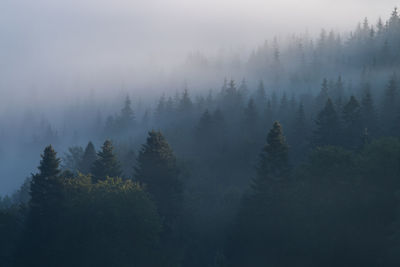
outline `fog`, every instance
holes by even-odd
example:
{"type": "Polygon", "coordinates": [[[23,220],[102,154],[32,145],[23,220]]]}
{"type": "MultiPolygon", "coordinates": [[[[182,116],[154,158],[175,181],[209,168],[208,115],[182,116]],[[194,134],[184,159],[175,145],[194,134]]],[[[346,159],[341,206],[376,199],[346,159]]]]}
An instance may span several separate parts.
{"type": "Polygon", "coordinates": [[[0,4],[0,58],[1,91],[6,93],[7,98],[2,97],[1,103],[21,103],[21,98],[31,97],[32,92],[47,94],[51,90],[68,94],[72,92],[93,89],[115,90],[122,86],[139,88],[150,87],[154,82],[154,72],[163,77],[169,74],[173,66],[180,63],[189,51],[201,51],[208,54],[212,54],[223,48],[245,49],[250,50],[267,39],[277,36],[283,37],[292,33],[307,32],[318,34],[321,28],[333,29],[341,32],[351,30],[362,17],[369,17],[373,23],[381,16],[386,17],[398,2],[393,0],[379,1],[345,0],[266,1],[262,0],[238,1],[218,0],[192,1],[164,0],[136,1],[119,0],[115,1],[75,0],[70,1],[28,0],[3,0],[0,4]]]}
{"type": "MultiPolygon", "coordinates": [[[[114,1],[94,0],[79,1],[23,0],[3,0],[0,4],[0,114],[2,143],[0,168],[2,175],[0,183],[0,194],[9,193],[15,190],[27,175],[33,172],[38,163],[39,147],[21,156],[21,144],[29,143],[36,133],[33,125],[50,125],[58,132],[70,122],[69,112],[92,101],[95,108],[90,110],[90,119],[101,109],[101,116],[116,113],[123,98],[129,93],[140,115],[147,107],[142,105],[154,106],[157,98],[164,92],[172,94],[183,89],[185,83],[194,90],[207,92],[211,88],[219,88],[224,77],[240,79],[245,75],[243,70],[234,72],[227,68],[213,76],[187,72],[184,64],[189,54],[194,52],[214,58],[223,54],[246,62],[251,52],[267,40],[277,37],[283,40],[294,33],[318,37],[321,28],[347,34],[366,16],[373,25],[380,16],[386,19],[398,1],[324,0],[284,1],[246,0],[236,1],[193,1],[163,0],[135,1],[119,0],[114,1]]],[[[59,147],[65,150],[72,142],[66,141],[59,147]]],[[[75,129],[68,129],[72,132],[80,127],[78,122],[75,129]]],[[[80,142],[87,142],[88,137],[80,142]]]]}
{"type": "Polygon", "coordinates": [[[400,11],[396,6],[400,0],[135,0],[0,0],[0,267],[57,266],[211,266],[341,267],[352,266],[400,266],[400,11]]]}

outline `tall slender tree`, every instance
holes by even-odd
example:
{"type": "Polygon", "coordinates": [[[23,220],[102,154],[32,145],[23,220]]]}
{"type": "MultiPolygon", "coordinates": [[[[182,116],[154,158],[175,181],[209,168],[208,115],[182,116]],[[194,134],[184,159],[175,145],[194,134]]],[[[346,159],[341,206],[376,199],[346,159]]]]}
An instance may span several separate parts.
{"type": "Polygon", "coordinates": [[[120,168],[120,164],[117,159],[117,158],[113,152],[113,146],[111,140],[106,140],[103,145],[101,151],[98,152],[96,161],[93,163],[91,173],[92,171],[94,181],[106,180],[107,177],[114,177],[112,178],[120,177],[122,173],[120,168]]]}
{"type": "Polygon", "coordinates": [[[316,126],[314,133],[314,145],[318,146],[333,145],[339,145],[340,127],[339,119],[331,99],[327,99],[325,106],[318,114],[315,122],[316,126]]]}
{"type": "Polygon", "coordinates": [[[377,134],[377,128],[378,130],[377,123],[376,112],[372,96],[370,91],[370,87],[369,83],[366,83],[363,88],[363,91],[361,103],[361,114],[363,126],[364,128],[368,129],[368,133],[373,136],[377,134]]]}
{"type": "Polygon", "coordinates": [[[92,142],[89,142],[86,147],[82,157],[82,159],[79,165],[78,170],[83,174],[89,174],[91,170],[93,164],[97,158],[95,148],[92,142]]]}
{"type": "Polygon", "coordinates": [[[137,159],[137,166],[135,169],[135,177],[140,183],[144,184],[146,189],[154,199],[160,214],[164,219],[167,228],[171,227],[181,212],[181,208],[183,197],[183,184],[180,178],[180,174],[173,151],[165,139],[161,132],[151,131],[148,135],[146,143],[142,146],[137,159]]]}
{"type": "Polygon", "coordinates": [[[361,137],[365,128],[363,129],[361,113],[360,108],[360,104],[354,96],[351,96],[350,100],[344,105],[342,113],[343,125],[343,133],[344,143],[347,147],[352,148],[359,147],[361,144],[361,137]]]}

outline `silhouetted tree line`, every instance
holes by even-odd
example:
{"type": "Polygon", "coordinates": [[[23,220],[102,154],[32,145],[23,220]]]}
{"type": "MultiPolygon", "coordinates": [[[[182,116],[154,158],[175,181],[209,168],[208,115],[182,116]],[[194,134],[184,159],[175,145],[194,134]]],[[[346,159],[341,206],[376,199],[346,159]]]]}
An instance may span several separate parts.
{"type": "MultiPolygon", "coordinates": [[[[365,64],[371,75],[364,73],[356,87],[339,74],[323,79],[317,93],[297,94],[270,86],[279,82],[285,69],[277,41],[272,44],[272,77],[268,76],[253,89],[244,78],[237,86],[235,81],[225,79],[220,90],[193,98],[187,88],[173,96],[162,95],[152,113],[146,112],[140,121],[128,96],[120,112],[101,123],[96,122],[92,140],[86,147],[71,146],[61,160],[51,145],[44,149],[37,173],[31,175],[15,194],[0,200],[0,266],[398,266],[400,259],[399,227],[400,223],[400,116],[399,79],[392,70],[400,61],[398,52],[400,22],[396,9],[387,23],[372,27],[366,20],[352,35],[346,48],[335,33],[322,32],[318,44],[311,44],[313,53],[303,51],[302,64],[310,64],[316,69],[337,60],[341,64],[365,64]],[[388,66],[384,83],[373,81],[374,71],[370,66],[388,66]],[[106,140],[97,152],[95,145],[99,139],[106,140]],[[146,142],[139,145],[146,135],[146,142]]],[[[256,53],[251,60],[259,60],[263,57],[256,53]]]]}

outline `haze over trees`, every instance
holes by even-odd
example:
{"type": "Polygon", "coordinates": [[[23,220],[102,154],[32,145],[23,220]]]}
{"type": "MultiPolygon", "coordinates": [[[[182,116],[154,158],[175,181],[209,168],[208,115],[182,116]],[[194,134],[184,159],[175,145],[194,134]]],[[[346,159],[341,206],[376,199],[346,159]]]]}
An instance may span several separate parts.
{"type": "Polygon", "coordinates": [[[389,19],[373,25],[366,19],[348,36],[322,30],[318,38],[294,35],[284,44],[277,38],[258,47],[245,62],[230,65],[200,54],[191,56],[186,63],[188,78],[193,73],[213,82],[218,76],[220,89],[193,91],[186,83],[181,91],[171,94],[165,93],[149,102],[137,100],[133,94],[122,96],[118,105],[111,101],[106,104],[115,108],[101,108],[104,104],[91,99],[79,109],[67,111],[60,129],[47,120],[25,122],[36,135],[21,145],[21,169],[25,159],[34,156],[37,168],[13,194],[0,197],[0,266],[296,266],[398,266],[400,262],[400,104],[398,72],[400,65],[400,16],[395,8],[389,19]]]}

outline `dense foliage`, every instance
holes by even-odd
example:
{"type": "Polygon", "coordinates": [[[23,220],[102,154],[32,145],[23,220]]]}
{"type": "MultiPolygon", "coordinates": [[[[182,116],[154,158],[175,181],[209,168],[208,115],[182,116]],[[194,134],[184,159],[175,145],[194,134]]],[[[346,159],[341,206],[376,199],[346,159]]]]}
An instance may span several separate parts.
{"type": "MultiPolygon", "coordinates": [[[[252,86],[245,79],[238,85],[232,80],[224,80],[221,89],[193,98],[187,88],[174,97],[162,95],[152,113],[147,110],[140,121],[129,97],[125,99],[121,112],[85,127],[92,141],[84,148],[74,142],[61,160],[52,146],[45,147],[37,173],[32,175],[15,194],[0,200],[0,266],[293,266],[398,266],[400,262],[400,116],[399,79],[393,71],[400,67],[400,20],[396,9],[386,24],[380,21],[375,28],[366,21],[343,43],[337,34],[322,32],[316,43],[306,39],[294,39],[288,49],[280,51],[276,41],[272,47],[265,45],[252,54],[248,64],[252,86]],[[360,76],[357,86],[340,74],[342,65],[348,65],[353,75],[357,70],[360,76]],[[305,90],[317,80],[320,85],[311,91],[305,90]],[[95,145],[106,140],[97,153],[95,145]]],[[[57,147],[59,138],[47,138],[57,147]]]]}

